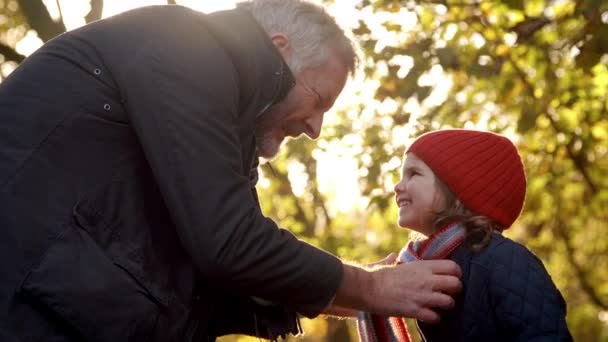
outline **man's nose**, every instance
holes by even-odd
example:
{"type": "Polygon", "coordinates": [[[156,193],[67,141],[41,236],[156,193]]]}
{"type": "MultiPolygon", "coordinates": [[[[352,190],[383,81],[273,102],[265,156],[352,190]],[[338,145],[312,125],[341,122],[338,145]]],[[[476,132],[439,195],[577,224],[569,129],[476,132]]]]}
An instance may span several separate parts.
{"type": "Polygon", "coordinates": [[[323,123],[324,116],[324,112],[319,112],[312,115],[311,116],[306,122],[307,126],[307,130],[305,134],[309,136],[313,140],[318,138],[320,135],[323,123]]]}

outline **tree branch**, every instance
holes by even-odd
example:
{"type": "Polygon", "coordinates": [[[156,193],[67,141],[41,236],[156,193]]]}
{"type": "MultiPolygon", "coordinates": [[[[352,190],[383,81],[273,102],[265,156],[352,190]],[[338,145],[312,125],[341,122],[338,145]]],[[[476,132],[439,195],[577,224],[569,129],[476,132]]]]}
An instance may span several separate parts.
{"type": "Polygon", "coordinates": [[[63,22],[56,22],[52,20],[44,3],[40,0],[18,0],[18,4],[30,27],[36,31],[41,39],[45,42],[58,35],[65,32],[66,30],[63,22]]]}
{"type": "Polygon", "coordinates": [[[104,3],[103,0],[90,0],[91,9],[85,18],[86,22],[88,23],[101,19],[101,18],[103,11],[103,7],[104,3]]]}
{"type": "MultiPolygon", "coordinates": [[[[592,181],[591,177],[587,171],[586,165],[587,161],[585,158],[584,154],[575,152],[574,149],[574,143],[577,141],[573,137],[566,146],[567,151],[568,155],[573,162],[576,168],[582,175],[587,185],[591,190],[592,194],[595,195],[598,193],[597,187],[593,181],[592,181]]],[[[552,125],[556,124],[552,118],[550,118],[552,125]]]]}
{"type": "Polygon", "coordinates": [[[2,43],[0,43],[0,54],[2,54],[5,58],[7,60],[13,61],[19,63],[25,59],[25,56],[22,55],[18,53],[12,48],[2,43]]]}

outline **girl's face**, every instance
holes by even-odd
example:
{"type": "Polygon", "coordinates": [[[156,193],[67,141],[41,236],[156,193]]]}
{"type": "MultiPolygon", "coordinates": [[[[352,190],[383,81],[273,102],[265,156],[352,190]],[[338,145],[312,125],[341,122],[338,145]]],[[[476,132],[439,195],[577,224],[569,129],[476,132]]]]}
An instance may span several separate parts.
{"type": "Polygon", "coordinates": [[[428,236],[433,233],[433,223],[438,213],[442,211],[446,206],[446,200],[445,196],[439,187],[435,175],[429,167],[413,153],[408,153],[403,164],[401,179],[394,188],[396,201],[399,208],[399,218],[398,222],[399,226],[411,229],[428,236]]]}

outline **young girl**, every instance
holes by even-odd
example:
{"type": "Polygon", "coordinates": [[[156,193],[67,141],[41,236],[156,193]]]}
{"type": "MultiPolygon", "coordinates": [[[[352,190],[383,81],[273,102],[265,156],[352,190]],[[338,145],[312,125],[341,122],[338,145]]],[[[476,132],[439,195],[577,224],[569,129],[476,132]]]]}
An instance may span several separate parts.
{"type": "MultiPolygon", "coordinates": [[[[441,322],[437,324],[426,324],[418,320],[418,328],[423,341],[572,341],[565,321],[566,304],[540,260],[525,247],[501,235],[502,231],[510,227],[520,214],[525,199],[526,179],[523,164],[515,146],[505,137],[488,132],[455,129],[436,131],[422,135],[407,149],[401,180],[395,187],[396,201],[399,207],[399,226],[409,228],[425,236],[409,242],[399,255],[398,262],[408,262],[423,259],[451,259],[458,263],[462,270],[463,291],[455,298],[455,308],[442,313],[441,322]]],[[[404,320],[360,313],[357,321],[360,339],[366,342],[411,341],[404,320]]]]}

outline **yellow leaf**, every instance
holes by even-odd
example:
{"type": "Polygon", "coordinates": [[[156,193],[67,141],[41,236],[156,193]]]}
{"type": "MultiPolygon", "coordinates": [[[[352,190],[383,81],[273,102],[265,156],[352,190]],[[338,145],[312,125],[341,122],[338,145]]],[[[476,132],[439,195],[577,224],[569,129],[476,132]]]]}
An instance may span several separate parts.
{"type": "Polygon", "coordinates": [[[500,44],[496,49],[496,52],[497,56],[507,56],[510,52],[510,51],[509,47],[504,44],[500,44]]]}

